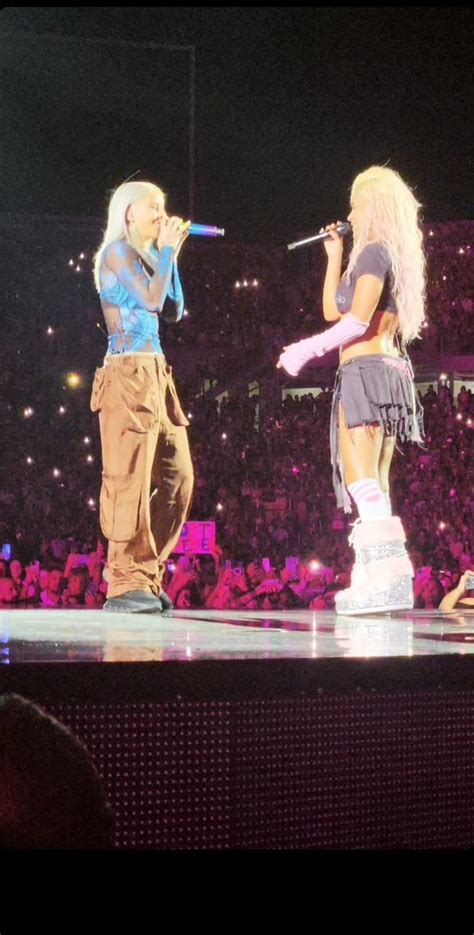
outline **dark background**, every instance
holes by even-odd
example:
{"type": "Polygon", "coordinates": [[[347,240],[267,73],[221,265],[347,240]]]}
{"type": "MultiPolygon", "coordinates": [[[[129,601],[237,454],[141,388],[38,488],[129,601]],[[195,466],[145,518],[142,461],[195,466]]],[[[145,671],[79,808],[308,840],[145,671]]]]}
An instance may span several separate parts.
{"type": "Polygon", "coordinates": [[[275,8],[271,7],[85,8],[9,8],[0,12],[0,47],[1,195],[3,212],[61,215],[104,216],[109,191],[132,174],[159,182],[168,194],[169,209],[186,215],[188,202],[189,56],[186,52],[96,46],[33,38],[38,35],[196,45],[196,192],[194,220],[225,226],[229,238],[280,244],[346,214],[351,181],[357,173],[372,164],[390,164],[414,187],[428,221],[472,218],[472,155],[470,101],[472,26],[466,8],[275,8]],[[31,39],[6,39],[10,32],[27,33],[31,39]]]}

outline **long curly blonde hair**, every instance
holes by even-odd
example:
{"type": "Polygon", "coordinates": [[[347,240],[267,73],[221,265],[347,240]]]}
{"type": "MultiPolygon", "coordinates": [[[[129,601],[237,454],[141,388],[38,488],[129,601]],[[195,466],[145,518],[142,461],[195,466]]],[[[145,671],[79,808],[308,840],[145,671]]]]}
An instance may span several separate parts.
{"type": "Polygon", "coordinates": [[[158,199],[165,201],[165,195],[161,189],[153,183],[144,181],[123,182],[113,193],[109,201],[107,225],[102,242],[95,255],[93,264],[94,270],[94,279],[97,291],[100,291],[100,285],[99,276],[102,257],[104,251],[109,244],[118,239],[126,239],[134,248],[140,254],[140,246],[133,239],[126,218],[128,208],[149,193],[155,193],[158,199]]]}
{"type": "Polygon", "coordinates": [[[397,172],[386,167],[373,166],[356,176],[352,185],[351,202],[355,195],[362,196],[365,208],[362,225],[354,242],[344,277],[348,283],[360,252],[368,243],[381,242],[390,256],[393,276],[393,291],[399,319],[399,329],[403,343],[407,344],[420,336],[421,329],[425,316],[426,263],[418,214],[421,206],[410,189],[397,172]]]}

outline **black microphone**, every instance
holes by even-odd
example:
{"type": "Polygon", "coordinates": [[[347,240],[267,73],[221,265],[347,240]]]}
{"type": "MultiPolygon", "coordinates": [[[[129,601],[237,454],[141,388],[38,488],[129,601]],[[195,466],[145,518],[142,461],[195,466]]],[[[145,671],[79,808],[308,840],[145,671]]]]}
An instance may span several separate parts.
{"type": "MultiPolygon", "coordinates": [[[[300,241],[294,242],[288,245],[287,249],[291,250],[301,246],[318,242],[323,242],[331,237],[331,233],[327,231],[324,231],[318,234],[300,241]]],[[[350,232],[352,226],[347,222],[343,222],[335,228],[337,235],[343,236],[350,232]]]]}

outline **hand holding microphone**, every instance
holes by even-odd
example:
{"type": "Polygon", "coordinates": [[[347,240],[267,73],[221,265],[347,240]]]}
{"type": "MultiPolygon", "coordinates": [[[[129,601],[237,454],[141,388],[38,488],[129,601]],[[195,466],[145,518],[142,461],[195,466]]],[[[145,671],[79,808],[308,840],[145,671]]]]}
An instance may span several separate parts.
{"type": "Polygon", "coordinates": [[[160,250],[164,247],[168,246],[174,248],[175,252],[175,256],[177,256],[181,247],[189,233],[190,222],[185,223],[182,218],[173,216],[171,217],[165,217],[161,222],[159,234],[157,240],[157,245],[160,250]]]}
{"type": "Polygon", "coordinates": [[[319,233],[325,233],[330,235],[323,240],[324,247],[327,254],[330,259],[333,258],[339,260],[342,258],[343,249],[342,222],[338,221],[336,224],[327,225],[324,229],[322,227],[319,233]]]}
{"type": "Polygon", "coordinates": [[[215,237],[224,236],[225,232],[223,228],[219,228],[215,226],[199,224],[189,221],[184,221],[182,218],[172,217],[163,219],[157,243],[159,250],[163,246],[171,246],[175,248],[177,256],[185,239],[190,235],[209,237],[215,237]]]}
{"type": "Polygon", "coordinates": [[[334,239],[334,234],[341,242],[341,252],[342,250],[342,237],[351,231],[351,225],[347,222],[342,222],[338,221],[336,225],[335,224],[327,225],[325,229],[321,228],[319,234],[309,237],[299,241],[288,244],[288,249],[292,250],[298,247],[321,242],[327,242],[334,239]]]}

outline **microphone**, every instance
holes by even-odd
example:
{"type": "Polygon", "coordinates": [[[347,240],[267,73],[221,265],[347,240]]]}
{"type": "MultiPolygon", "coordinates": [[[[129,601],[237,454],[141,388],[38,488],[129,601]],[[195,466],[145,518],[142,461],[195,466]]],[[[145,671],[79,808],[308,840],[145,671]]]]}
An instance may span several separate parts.
{"type": "MultiPolygon", "coordinates": [[[[330,232],[325,231],[316,235],[287,245],[288,250],[292,250],[298,247],[312,243],[321,242],[330,238],[331,236],[330,232]]],[[[350,232],[352,226],[347,222],[343,222],[335,228],[336,232],[341,236],[343,236],[350,232]]]]}
{"type": "Polygon", "coordinates": [[[187,226],[189,235],[211,237],[224,236],[225,232],[224,228],[219,228],[215,226],[205,225],[187,221],[181,226],[184,231],[187,226]]]}

